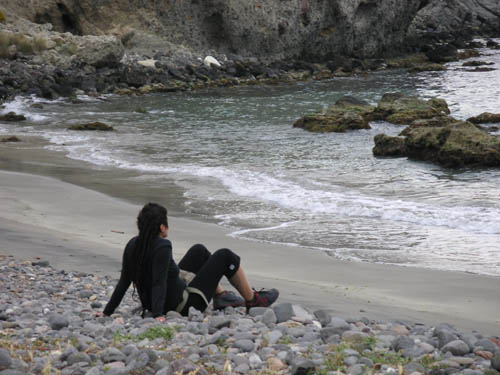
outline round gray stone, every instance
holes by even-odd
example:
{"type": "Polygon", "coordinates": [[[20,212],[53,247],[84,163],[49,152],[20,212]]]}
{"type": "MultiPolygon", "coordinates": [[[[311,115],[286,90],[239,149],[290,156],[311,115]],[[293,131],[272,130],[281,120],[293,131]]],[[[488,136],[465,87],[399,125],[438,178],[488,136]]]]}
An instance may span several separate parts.
{"type": "Polygon", "coordinates": [[[3,370],[8,369],[10,366],[12,362],[12,359],[10,355],[9,351],[8,351],[4,349],[0,349],[0,371],[3,370]]]}
{"type": "Polygon", "coordinates": [[[475,348],[478,347],[482,347],[483,349],[484,350],[489,351],[493,353],[494,352],[498,349],[496,345],[489,339],[481,339],[476,342],[474,346],[475,348]]]}
{"type": "Polygon", "coordinates": [[[491,360],[491,367],[496,370],[499,371],[500,371],[500,350],[496,350],[492,359],[491,360]]]}
{"type": "Polygon", "coordinates": [[[86,353],[78,352],[77,353],[73,353],[69,355],[66,361],[70,366],[76,363],[84,362],[88,364],[92,363],[90,358],[86,353]]]}
{"type": "Polygon", "coordinates": [[[295,375],[307,375],[312,374],[315,370],[315,363],[310,360],[305,359],[301,359],[292,365],[292,374],[295,375]]]}
{"type": "Polygon", "coordinates": [[[279,323],[284,322],[289,320],[294,316],[294,312],[293,307],[291,303],[280,303],[282,304],[274,305],[273,309],[277,318],[277,323],[279,323]]]}
{"type": "Polygon", "coordinates": [[[69,326],[69,320],[64,316],[60,314],[54,313],[49,316],[48,321],[50,325],[51,329],[56,330],[61,330],[61,329],[69,326]]]}
{"type": "Polygon", "coordinates": [[[318,320],[322,326],[323,327],[327,326],[331,321],[331,316],[327,311],[323,310],[318,310],[313,312],[314,315],[318,320]]]}
{"type": "Polygon", "coordinates": [[[126,357],[121,351],[114,347],[108,347],[101,352],[100,355],[101,360],[105,363],[124,361],[126,360],[126,357]]]}
{"type": "Polygon", "coordinates": [[[88,298],[92,296],[94,294],[89,290],[83,290],[79,292],[79,298],[88,298]]]}
{"type": "Polygon", "coordinates": [[[253,351],[254,347],[254,342],[250,340],[246,339],[242,339],[234,342],[232,346],[239,349],[244,352],[249,352],[253,351]]]}
{"type": "Polygon", "coordinates": [[[264,312],[261,322],[267,326],[268,327],[273,327],[277,322],[277,317],[273,309],[266,309],[268,310],[264,312]]]}
{"type": "Polygon", "coordinates": [[[442,353],[450,352],[454,355],[459,356],[463,356],[469,353],[470,352],[470,348],[469,347],[464,341],[460,340],[455,340],[450,342],[441,348],[442,353]]]}

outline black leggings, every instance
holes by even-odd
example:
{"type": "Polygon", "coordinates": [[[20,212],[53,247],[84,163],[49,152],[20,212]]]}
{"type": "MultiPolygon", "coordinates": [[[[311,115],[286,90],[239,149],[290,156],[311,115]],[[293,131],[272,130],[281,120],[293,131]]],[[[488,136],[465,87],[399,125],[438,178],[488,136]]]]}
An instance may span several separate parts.
{"type": "MultiPolygon", "coordinates": [[[[212,255],[205,246],[201,244],[196,244],[191,247],[178,264],[179,268],[197,274],[188,286],[196,288],[203,292],[209,303],[211,300],[222,277],[225,276],[229,279],[236,273],[240,265],[240,257],[230,250],[225,248],[217,250],[212,255]]],[[[197,294],[190,293],[187,303],[180,314],[187,316],[189,307],[193,306],[200,311],[204,311],[207,306],[202,297],[197,294]]]]}

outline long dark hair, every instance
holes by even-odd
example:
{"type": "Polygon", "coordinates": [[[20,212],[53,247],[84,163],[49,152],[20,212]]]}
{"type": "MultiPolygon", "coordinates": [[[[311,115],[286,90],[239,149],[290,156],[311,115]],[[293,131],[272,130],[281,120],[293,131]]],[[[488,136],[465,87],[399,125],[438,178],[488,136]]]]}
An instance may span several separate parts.
{"type": "Polygon", "coordinates": [[[147,260],[150,258],[150,254],[155,243],[158,239],[160,232],[160,225],[162,224],[168,227],[167,216],[167,209],[159,204],[153,203],[147,203],[141,210],[137,218],[137,224],[139,231],[132,257],[133,259],[133,265],[132,280],[139,290],[144,283],[142,283],[144,275],[148,273],[147,266],[147,260]]]}

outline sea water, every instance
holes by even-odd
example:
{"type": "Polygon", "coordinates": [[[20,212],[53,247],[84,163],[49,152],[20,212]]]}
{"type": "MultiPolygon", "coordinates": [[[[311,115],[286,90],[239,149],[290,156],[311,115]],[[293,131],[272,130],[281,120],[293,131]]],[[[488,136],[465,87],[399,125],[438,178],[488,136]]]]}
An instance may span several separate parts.
{"type": "Polygon", "coordinates": [[[19,134],[45,137],[50,142],[49,149],[66,153],[67,157],[88,162],[96,168],[135,170],[144,185],[160,187],[174,182],[183,193],[183,211],[202,220],[211,220],[231,229],[232,236],[303,247],[305,251],[322,251],[341,259],[422,267],[500,276],[500,169],[445,169],[437,165],[400,158],[375,158],[372,154],[374,136],[380,133],[396,135],[404,128],[384,122],[374,122],[371,129],[340,133],[316,134],[292,127],[293,122],[305,114],[327,107],[344,95],[351,95],[375,105],[385,92],[398,92],[425,97],[437,96],[446,99],[454,117],[462,119],[485,112],[500,113],[500,51],[483,49],[481,57],[473,59],[495,62],[494,71],[480,72],[462,66],[463,61],[449,64],[447,71],[410,74],[405,71],[390,71],[322,81],[272,86],[226,88],[135,97],[109,96],[97,98],[81,96],[77,104],[64,100],[48,101],[32,97],[19,97],[6,105],[2,112],[14,111],[27,115],[28,121],[20,123],[0,123],[0,134],[19,134]],[[114,127],[115,132],[79,132],[65,130],[69,124],[100,120],[114,127]],[[31,107],[35,103],[42,103],[42,108],[31,107]]]}

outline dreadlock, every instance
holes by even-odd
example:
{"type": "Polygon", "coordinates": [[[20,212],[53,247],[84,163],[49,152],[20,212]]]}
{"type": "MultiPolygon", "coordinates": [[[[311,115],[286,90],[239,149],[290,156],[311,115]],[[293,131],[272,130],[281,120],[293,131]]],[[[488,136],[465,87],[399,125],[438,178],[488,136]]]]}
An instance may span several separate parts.
{"type": "Polygon", "coordinates": [[[132,254],[133,261],[132,280],[139,291],[140,286],[145,284],[141,282],[143,281],[144,273],[147,273],[146,267],[146,263],[155,242],[158,238],[160,231],[160,225],[162,224],[168,227],[167,218],[167,209],[162,206],[155,203],[148,203],[141,210],[137,218],[137,225],[139,230],[139,234],[135,244],[134,250],[132,254]]]}

